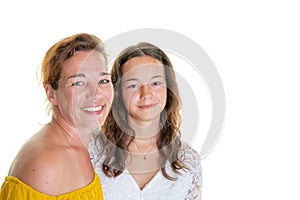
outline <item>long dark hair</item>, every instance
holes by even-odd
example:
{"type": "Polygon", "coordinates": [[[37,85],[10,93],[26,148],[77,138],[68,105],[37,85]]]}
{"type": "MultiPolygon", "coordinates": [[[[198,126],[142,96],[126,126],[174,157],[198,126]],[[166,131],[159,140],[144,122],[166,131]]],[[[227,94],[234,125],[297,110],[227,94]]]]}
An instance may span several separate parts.
{"type": "Polygon", "coordinates": [[[164,110],[160,116],[160,128],[159,137],[157,141],[157,146],[161,159],[161,169],[164,176],[170,180],[176,180],[176,178],[169,176],[166,171],[165,166],[167,161],[170,161],[173,172],[179,173],[180,169],[186,168],[183,162],[178,159],[178,153],[181,147],[180,129],[181,121],[181,117],[179,113],[181,108],[181,102],[179,94],[174,70],[171,62],[165,53],[161,49],[154,45],[149,43],[142,42],[124,49],[113,63],[111,74],[112,82],[114,86],[115,94],[111,110],[102,128],[103,134],[98,134],[103,145],[103,152],[105,155],[105,159],[103,162],[103,172],[110,177],[115,177],[121,174],[125,168],[125,161],[130,143],[135,137],[127,132],[131,130],[128,124],[128,112],[123,102],[121,88],[122,66],[129,60],[135,57],[150,56],[161,62],[164,66],[167,91],[167,100],[164,110]]]}

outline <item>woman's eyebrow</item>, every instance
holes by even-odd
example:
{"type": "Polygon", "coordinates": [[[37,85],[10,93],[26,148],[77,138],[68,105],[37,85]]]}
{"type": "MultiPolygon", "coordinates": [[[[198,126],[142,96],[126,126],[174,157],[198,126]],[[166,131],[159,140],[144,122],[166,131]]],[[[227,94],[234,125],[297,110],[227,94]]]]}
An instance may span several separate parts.
{"type": "Polygon", "coordinates": [[[86,77],[85,74],[81,73],[79,74],[77,74],[69,76],[67,79],[69,79],[77,77],[86,77]]]}
{"type": "Polygon", "coordinates": [[[100,72],[99,75],[100,76],[112,75],[110,73],[106,72],[100,72]]]}
{"type": "MultiPolygon", "coordinates": [[[[82,73],[78,74],[76,74],[72,75],[67,78],[68,79],[79,77],[83,77],[82,78],[86,77],[86,75],[82,73]]],[[[112,75],[110,73],[106,72],[100,72],[99,75],[100,76],[112,75]]]]}

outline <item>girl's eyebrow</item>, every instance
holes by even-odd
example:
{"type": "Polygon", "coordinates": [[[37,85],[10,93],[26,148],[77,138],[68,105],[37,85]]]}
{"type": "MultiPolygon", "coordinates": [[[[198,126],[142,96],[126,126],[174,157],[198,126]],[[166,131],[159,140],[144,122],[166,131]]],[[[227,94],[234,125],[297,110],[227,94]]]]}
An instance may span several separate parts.
{"type": "MultiPolygon", "coordinates": [[[[130,78],[128,79],[123,82],[135,81],[139,81],[139,79],[137,78],[130,78]]],[[[158,75],[154,75],[156,76],[152,76],[150,79],[160,78],[164,78],[164,76],[158,75]]]]}
{"type": "Polygon", "coordinates": [[[163,78],[165,77],[161,75],[157,75],[152,77],[150,78],[152,79],[159,78],[163,78]]]}
{"type": "Polygon", "coordinates": [[[139,81],[138,80],[137,78],[131,78],[126,80],[124,81],[126,82],[135,81],[139,81]]]}

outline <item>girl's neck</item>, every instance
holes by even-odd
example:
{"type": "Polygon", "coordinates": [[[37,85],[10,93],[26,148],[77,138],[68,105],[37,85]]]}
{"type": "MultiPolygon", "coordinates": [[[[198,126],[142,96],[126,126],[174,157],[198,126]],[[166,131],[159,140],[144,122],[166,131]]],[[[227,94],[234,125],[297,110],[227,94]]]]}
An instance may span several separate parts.
{"type": "Polygon", "coordinates": [[[150,139],[155,138],[157,137],[160,131],[159,124],[159,118],[158,120],[154,120],[147,122],[138,122],[131,119],[129,119],[129,125],[134,131],[134,135],[136,139],[146,140],[150,139]]]}
{"type": "Polygon", "coordinates": [[[132,142],[139,146],[154,146],[152,145],[156,146],[159,135],[160,134],[155,134],[157,135],[154,135],[150,137],[135,137],[133,141],[132,142]]]}

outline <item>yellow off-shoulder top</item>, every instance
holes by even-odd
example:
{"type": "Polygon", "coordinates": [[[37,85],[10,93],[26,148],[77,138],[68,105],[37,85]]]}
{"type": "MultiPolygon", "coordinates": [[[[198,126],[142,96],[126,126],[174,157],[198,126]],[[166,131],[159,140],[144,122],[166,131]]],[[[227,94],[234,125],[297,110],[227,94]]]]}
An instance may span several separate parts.
{"type": "Polygon", "coordinates": [[[99,176],[95,173],[93,181],[85,187],[75,190],[71,192],[55,196],[48,195],[35,190],[28,185],[24,183],[16,177],[7,176],[4,181],[1,188],[0,199],[3,200],[36,200],[34,199],[43,200],[103,200],[103,195],[99,176]]]}

